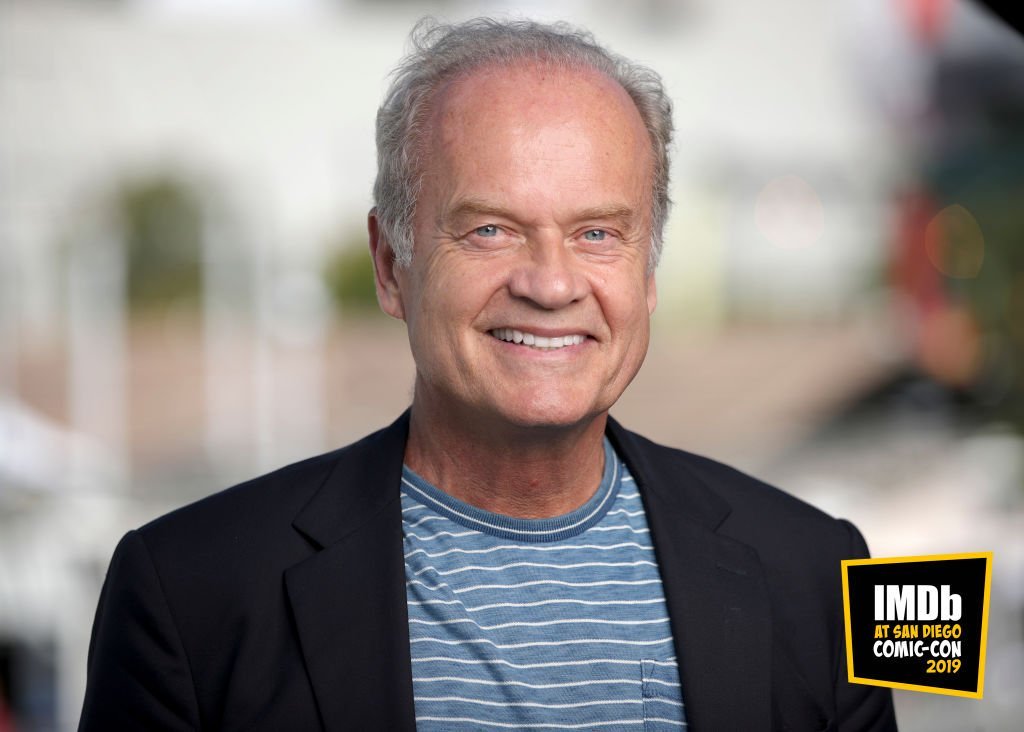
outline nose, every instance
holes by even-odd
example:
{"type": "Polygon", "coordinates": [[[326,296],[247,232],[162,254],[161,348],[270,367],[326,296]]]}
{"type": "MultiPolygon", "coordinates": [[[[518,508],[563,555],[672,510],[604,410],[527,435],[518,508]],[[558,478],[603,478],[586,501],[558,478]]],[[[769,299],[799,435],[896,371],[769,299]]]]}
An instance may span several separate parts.
{"type": "Polygon", "coordinates": [[[551,310],[562,308],[584,298],[589,293],[589,283],[572,251],[558,235],[536,237],[525,250],[523,260],[513,271],[509,279],[509,291],[515,297],[525,299],[544,309],[551,310]]]}

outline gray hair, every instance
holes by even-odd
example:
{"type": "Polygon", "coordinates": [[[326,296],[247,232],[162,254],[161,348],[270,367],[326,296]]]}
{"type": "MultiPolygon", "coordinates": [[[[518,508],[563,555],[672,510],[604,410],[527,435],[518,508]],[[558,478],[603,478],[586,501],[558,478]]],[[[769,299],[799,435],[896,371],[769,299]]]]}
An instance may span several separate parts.
{"type": "Polygon", "coordinates": [[[486,66],[508,66],[531,59],[572,69],[592,69],[618,82],[633,100],[649,134],[654,160],[649,268],[652,272],[660,257],[664,227],[670,205],[668,192],[669,172],[669,146],[673,131],[671,103],[657,73],[600,47],[590,33],[562,23],[549,25],[527,20],[502,21],[489,18],[478,18],[450,26],[425,17],[413,28],[410,38],[413,47],[392,73],[392,82],[377,115],[376,134],[378,169],[373,191],[378,221],[399,266],[409,266],[413,251],[413,217],[422,182],[421,164],[424,145],[424,129],[434,93],[448,80],[486,66]]]}

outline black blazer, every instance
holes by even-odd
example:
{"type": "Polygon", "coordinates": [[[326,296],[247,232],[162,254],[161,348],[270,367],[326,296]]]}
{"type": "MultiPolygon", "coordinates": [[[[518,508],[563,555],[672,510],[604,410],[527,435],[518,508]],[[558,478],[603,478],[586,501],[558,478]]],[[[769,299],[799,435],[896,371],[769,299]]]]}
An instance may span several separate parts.
{"type": "MultiPolygon", "coordinates": [[[[91,644],[81,730],[413,730],[415,725],[408,630],[399,487],[408,423],[407,412],[396,423],[350,446],[290,466],[189,505],[125,535],[115,551],[100,598],[91,644]]],[[[645,506],[670,612],[689,727],[693,732],[780,730],[894,730],[895,724],[889,690],[846,683],[839,559],[867,556],[865,542],[854,527],[717,462],[649,442],[609,420],[608,435],[635,478],[645,506]]]]}

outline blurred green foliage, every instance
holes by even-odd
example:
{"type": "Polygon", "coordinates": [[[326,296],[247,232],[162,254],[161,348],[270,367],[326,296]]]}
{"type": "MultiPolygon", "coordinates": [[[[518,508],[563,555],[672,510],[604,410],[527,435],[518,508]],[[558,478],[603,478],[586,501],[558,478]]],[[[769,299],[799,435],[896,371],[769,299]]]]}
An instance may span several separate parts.
{"type": "Polygon", "coordinates": [[[366,316],[380,314],[375,292],[373,264],[364,235],[353,235],[344,238],[334,247],[323,268],[324,281],[336,306],[345,313],[366,316]]]}
{"type": "Polygon", "coordinates": [[[932,69],[930,99],[933,140],[921,170],[923,182],[937,209],[959,212],[942,226],[945,241],[942,272],[946,292],[953,302],[969,310],[980,336],[980,367],[972,387],[978,403],[993,416],[1011,423],[1024,434],[1024,83],[1024,45],[1000,43],[994,35],[990,42],[939,54],[932,69]]]}
{"type": "Polygon", "coordinates": [[[198,193],[189,184],[171,175],[157,175],[123,184],[115,195],[115,206],[127,252],[126,290],[129,307],[136,311],[172,304],[198,302],[201,289],[201,263],[202,209],[198,193]]]}
{"type": "Polygon", "coordinates": [[[975,277],[945,278],[948,291],[968,305],[976,320],[983,337],[984,347],[982,371],[979,384],[997,415],[1012,422],[1024,433],[1024,128],[1016,128],[1013,135],[1006,134],[990,139],[987,144],[941,159],[927,171],[931,188],[941,205],[960,204],[975,217],[983,235],[984,260],[975,277]]]}

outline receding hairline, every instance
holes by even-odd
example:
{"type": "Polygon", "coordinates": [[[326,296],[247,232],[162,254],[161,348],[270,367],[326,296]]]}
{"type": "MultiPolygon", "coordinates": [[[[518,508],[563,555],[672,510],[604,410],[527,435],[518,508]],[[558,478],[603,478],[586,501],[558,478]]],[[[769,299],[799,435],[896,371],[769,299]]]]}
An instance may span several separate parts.
{"type": "Polygon", "coordinates": [[[428,144],[437,140],[436,135],[446,104],[458,95],[470,80],[491,75],[516,74],[551,73],[567,77],[576,76],[588,78],[617,98],[627,112],[637,140],[642,142],[642,146],[648,156],[649,176],[655,176],[657,152],[641,110],[627,89],[615,78],[601,69],[585,63],[568,65],[555,58],[540,58],[511,63],[499,58],[467,69],[460,69],[435,87],[427,100],[419,116],[416,133],[417,137],[417,153],[414,174],[421,175],[425,173],[426,155],[437,151],[428,144]]]}
{"type": "Polygon", "coordinates": [[[647,135],[646,124],[642,113],[636,102],[623,84],[604,70],[583,62],[568,64],[557,58],[538,57],[524,60],[510,61],[502,59],[490,60],[475,66],[454,71],[435,87],[427,99],[426,110],[433,110],[439,106],[439,102],[472,79],[505,74],[578,76],[587,77],[617,96],[635,112],[635,119],[647,135]]]}

